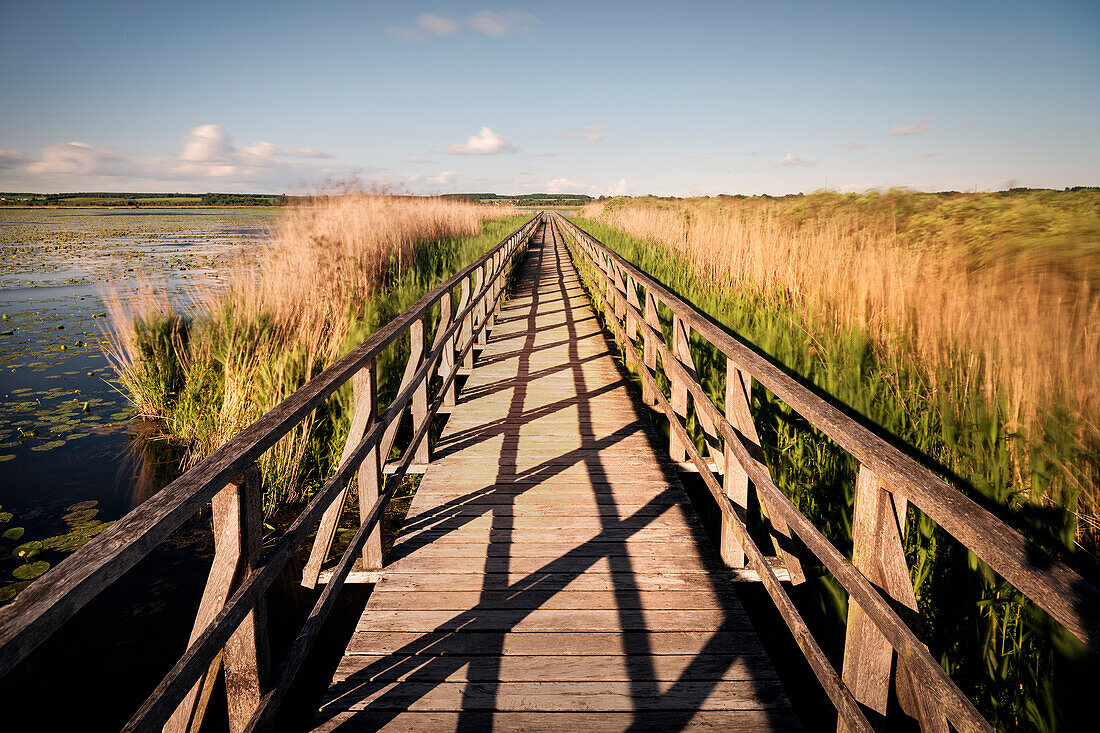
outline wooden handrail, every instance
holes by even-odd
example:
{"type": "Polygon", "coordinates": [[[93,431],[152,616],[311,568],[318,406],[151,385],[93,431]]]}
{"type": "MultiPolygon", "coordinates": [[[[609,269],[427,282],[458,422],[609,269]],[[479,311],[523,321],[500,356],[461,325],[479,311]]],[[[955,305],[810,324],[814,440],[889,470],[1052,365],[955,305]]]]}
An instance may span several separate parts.
{"type": "Polygon", "coordinates": [[[657,404],[669,419],[673,452],[686,451],[723,513],[724,520],[756,570],[841,715],[842,723],[853,729],[863,727],[851,714],[849,696],[884,714],[890,679],[890,651],[899,655],[898,694],[904,711],[921,720],[923,729],[942,730],[944,717],[961,730],[989,730],[987,723],[893,608],[898,602],[915,609],[915,600],[900,546],[906,501],[910,501],[1087,645],[1100,650],[1100,590],[929,470],[799,383],[755,351],[568,220],[554,214],[556,223],[571,234],[578,252],[599,276],[604,316],[632,366],[642,375],[644,401],[657,404]],[[825,538],[773,482],[760,450],[711,400],[698,381],[686,344],[692,329],[721,352],[734,368],[752,377],[854,456],[861,464],[855,531],[856,552],[851,563],[825,538]],[[770,522],[787,524],[852,597],[842,690],[837,690],[834,670],[804,637],[804,624],[746,531],[736,506],[711,467],[743,470],[756,486],[770,522]],[[718,454],[708,439],[711,464],[686,433],[686,393],[692,396],[695,413],[706,435],[723,440],[726,454],[718,454]],[[878,639],[888,644],[883,679],[867,680],[848,657],[882,657],[878,639]],[[656,316],[657,303],[663,303],[673,312],[673,349],[668,348],[656,316]],[[657,355],[673,386],[673,400],[666,398],[656,383],[657,355]],[[916,690],[918,683],[937,698],[934,711],[916,690]],[[646,290],[644,313],[633,289],[639,285],[646,290]],[[632,342],[644,338],[644,355],[639,357],[632,342]],[[883,521],[880,507],[892,507],[888,523],[883,521]]]}
{"type": "MultiPolygon", "coordinates": [[[[414,435],[388,491],[380,497],[355,539],[365,539],[415,455],[418,445],[425,444],[429,423],[452,390],[461,359],[451,359],[439,394],[430,407],[420,399],[446,350],[460,351],[463,359],[470,354],[504,293],[503,281],[540,219],[537,214],[468,266],[462,269],[244,430],[23,591],[12,604],[0,610],[0,677],[6,674],[86,604],[161,543],[304,418],[356,374],[372,365],[381,351],[423,321],[432,307],[446,299],[433,347],[426,355],[415,350],[398,395],[352,450],[347,449],[335,474],[306,506],[263,561],[254,565],[211,623],[198,635],[175,667],[129,723],[135,730],[160,727],[222,649],[229,637],[255,606],[358,468],[364,456],[382,442],[411,404],[414,414],[414,435]],[[453,290],[461,284],[463,299],[452,319],[453,290]],[[468,280],[475,274],[479,284],[471,295],[468,280]]],[[[320,603],[327,603],[342,581],[323,592],[320,603]]]]}

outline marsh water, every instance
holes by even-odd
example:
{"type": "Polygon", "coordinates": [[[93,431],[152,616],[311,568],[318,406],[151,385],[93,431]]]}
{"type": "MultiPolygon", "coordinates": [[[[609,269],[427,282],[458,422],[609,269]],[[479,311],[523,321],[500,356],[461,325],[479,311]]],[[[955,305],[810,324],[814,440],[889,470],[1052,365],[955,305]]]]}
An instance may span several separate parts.
{"type": "Polygon", "coordinates": [[[110,295],[123,302],[149,289],[183,309],[191,307],[190,293],[197,287],[217,287],[232,262],[247,262],[279,213],[269,210],[194,209],[186,210],[21,209],[0,211],[0,534],[0,602],[7,603],[26,585],[157,490],[173,473],[174,456],[167,446],[146,441],[107,356],[109,320],[106,299],[110,295]]]}

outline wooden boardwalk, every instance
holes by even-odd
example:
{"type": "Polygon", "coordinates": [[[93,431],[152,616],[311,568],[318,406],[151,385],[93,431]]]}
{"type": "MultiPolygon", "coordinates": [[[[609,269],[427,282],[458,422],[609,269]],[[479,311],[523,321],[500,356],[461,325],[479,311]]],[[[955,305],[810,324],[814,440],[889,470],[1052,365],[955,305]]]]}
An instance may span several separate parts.
{"type": "Polygon", "coordinates": [[[427,469],[402,530],[315,719],[318,730],[678,730],[684,728],[747,730],[798,728],[783,689],[677,479],[615,361],[563,245],[550,227],[544,224],[533,240],[514,298],[506,302],[427,469]]]}

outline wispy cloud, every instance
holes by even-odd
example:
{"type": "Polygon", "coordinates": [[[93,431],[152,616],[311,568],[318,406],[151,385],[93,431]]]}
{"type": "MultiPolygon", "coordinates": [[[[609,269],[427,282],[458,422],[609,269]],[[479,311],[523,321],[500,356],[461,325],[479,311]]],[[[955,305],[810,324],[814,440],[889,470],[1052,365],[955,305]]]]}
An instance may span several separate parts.
{"type": "Polygon", "coordinates": [[[812,166],[817,164],[811,161],[806,160],[793,153],[788,153],[778,160],[773,162],[772,165],[777,167],[794,166],[812,166]]]}
{"type": "Polygon", "coordinates": [[[846,149],[851,150],[859,150],[864,149],[867,147],[865,144],[854,141],[849,141],[845,146],[846,149]]]}
{"type": "Polygon", "coordinates": [[[0,149],[0,170],[17,167],[27,162],[28,160],[27,156],[20,151],[11,149],[0,149]]]}
{"type": "Polygon", "coordinates": [[[541,150],[534,154],[537,157],[550,157],[557,156],[555,152],[548,150],[541,150]]]}
{"type": "Polygon", "coordinates": [[[863,78],[857,80],[853,83],[853,87],[857,89],[863,88],[868,83],[868,79],[863,78]]]}
{"type": "Polygon", "coordinates": [[[626,178],[622,178],[616,183],[609,187],[604,191],[605,195],[613,196],[626,195],[629,191],[630,185],[626,178]]]}
{"type": "Polygon", "coordinates": [[[680,158],[682,160],[710,160],[713,156],[709,154],[697,154],[695,155],[681,155],[680,158]]]}
{"type": "Polygon", "coordinates": [[[477,134],[469,136],[465,144],[454,144],[446,148],[444,152],[453,155],[493,155],[508,152],[513,152],[517,149],[510,143],[508,139],[493,131],[487,126],[483,126],[477,134]]]}
{"type": "Polygon", "coordinates": [[[452,171],[441,171],[438,175],[427,179],[429,182],[441,185],[451,184],[456,178],[456,171],[450,170],[452,171]]]}
{"type": "Polygon", "coordinates": [[[125,188],[129,182],[187,182],[200,186],[208,185],[212,181],[230,181],[235,185],[246,185],[251,182],[268,182],[281,181],[283,185],[295,178],[311,177],[317,180],[327,177],[355,175],[347,166],[331,166],[323,169],[308,163],[291,163],[282,158],[322,158],[330,156],[317,148],[296,148],[281,150],[271,142],[259,141],[247,146],[237,146],[218,124],[196,126],[183,137],[182,149],[176,156],[167,158],[121,153],[107,146],[97,146],[81,141],[54,144],[45,148],[34,159],[17,151],[2,151],[8,155],[0,155],[0,167],[14,171],[22,166],[22,175],[15,174],[17,180],[34,185],[68,187],[110,182],[125,188]]]}
{"type": "Polygon", "coordinates": [[[937,152],[927,152],[929,153],[924,153],[919,155],[919,157],[924,158],[929,158],[938,156],[941,153],[937,152]]]}
{"type": "Polygon", "coordinates": [[[911,126],[900,125],[896,125],[890,128],[887,136],[893,136],[910,135],[923,133],[930,129],[931,118],[929,117],[911,126]]]}
{"type": "Polygon", "coordinates": [[[597,142],[603,140],[606,136],[606,129],[603,124],[597,123],[587,127],[582,131],[578,133],[565,133],[565,136],[590,142],[597,142]]]}
{"type": "Polygon", "coordinates": [[[293,148],[282,151],[282,155],[300,158],[321,159],[334,157],[331,154],[316,148],[293,148]]]}
{"type": "Polygon", "coordinates": [[[499,13],[488,10],[481,10],[475,13],[466,20],[467,24],[476,31],[492,37],[501,38],[512,35],[524,35],[529,33],[541,22],[535,16],[525,11],[517,9],[510,9],[499,13]]]}
{"type": "Polygon", "coordinates": [[[584,187],[566,178],[554,178],[546,183],[546,188],[548,193],[558,193],[575,192],[584,187]]]}
{"type": "Polygon", "coordinates": [[[386,33],[394,39],[407,42],[420,42],[432,37],[441,38],[455,35],[465,28],[476,33],[494,38],[503,38],[516,35],[529,35],[540,22],[534,15],[520,9],[510,9],[499,12],[483,9],[464,17],[454,18],[432,13],[419,13],[409,25],[386,27],[386,33]]]}

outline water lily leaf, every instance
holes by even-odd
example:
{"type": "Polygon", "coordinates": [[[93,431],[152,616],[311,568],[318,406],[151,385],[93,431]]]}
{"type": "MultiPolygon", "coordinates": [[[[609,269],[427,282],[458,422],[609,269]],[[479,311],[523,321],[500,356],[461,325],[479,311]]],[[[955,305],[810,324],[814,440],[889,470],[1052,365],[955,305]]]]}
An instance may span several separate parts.
{"type": "Polygon", "coordinates": [[[0,455],[0,463],[12,460],[17,457],[15,454],[6,454],[4,455],[0,455]]]}
{"type": "Polygon", "coordinates": [[[25,528],[21,527],[13,527],[0,534],[3,539],[11,541],[16,541],[20,539],[25,532],[25,528]]]}
{"type": "Polygon", "coordinates": [[[10,512],[0,512],[0,523],[5,523],[11,520],[13,516],[10,512]]]}
{"type": "Polygon", "coordinates": [[[15,598],[19,592],[30,583],[26,581],[14,582],[6,585],[0,588],[0,603],[7,602],[15,598]]]}
{"type": "Polygon", "coordinates": [[[50,564],[46,561],[41,560],[33,563],[29,563],[18,567],[12,571],[12,575],[16,578],[22,580],[31,580],[42,575],[50,568],[50,564]]]}
{"type": "Polygon", "coordinates": [[[65,440],[54,440],[38,446],[33,446],[30,450],[39,452],[52,450],[58,447],[65,445],[67,441],[65,440]]]}
{"type": "Polygon", "coordinates": [[[74,525],[86,523],[92,520],[98,512],[98,509],[86,509],[74,511],[66,514],[62,517],[67,524],[74,525]]]}
{"type": "Polygon", "coordinates": [[[66,512],[74,512],[92,509],[98,505],[98,500],[89,500],[76,503],[71,505],[66,508],[66,512]]]}
{"type": "Polygon", "coordinates": [[[30,558],[40,553],[43,548],[43,543],[39,541],[30,541],[16,547],[12,552],[12,556],[23,558],[30,558]]]}

